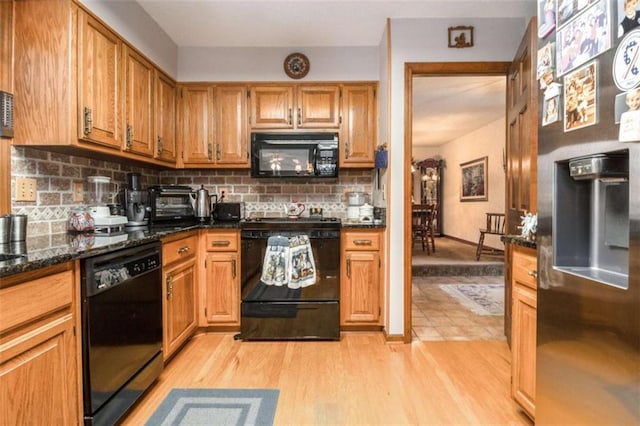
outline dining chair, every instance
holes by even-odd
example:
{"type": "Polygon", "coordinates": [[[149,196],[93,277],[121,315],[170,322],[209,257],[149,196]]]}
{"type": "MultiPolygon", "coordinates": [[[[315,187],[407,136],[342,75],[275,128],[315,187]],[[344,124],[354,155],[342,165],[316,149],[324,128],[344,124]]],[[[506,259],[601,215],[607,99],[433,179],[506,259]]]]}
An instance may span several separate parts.
{"type": "Polygon", "coordinates": [[[416,241],[420,241],[423,251],[425,251],[426,245],[426,237],[428,217],[428,206],[424,204],[413,204],[412,207],[412,247],[415,245],[416,241]]]}
{"type": "Polygon", "coordinates": [[[505,213],[486,213],[486,221],[485,228],[480,228],[480,234],[476,252],[476,260],[479,261],[482,253],[485,252],[491,252],[495,254],[496,250],[491,248],[485,248],[484,246],[485,234],[500,235],[504,235],[505,219],[505,213]]]}

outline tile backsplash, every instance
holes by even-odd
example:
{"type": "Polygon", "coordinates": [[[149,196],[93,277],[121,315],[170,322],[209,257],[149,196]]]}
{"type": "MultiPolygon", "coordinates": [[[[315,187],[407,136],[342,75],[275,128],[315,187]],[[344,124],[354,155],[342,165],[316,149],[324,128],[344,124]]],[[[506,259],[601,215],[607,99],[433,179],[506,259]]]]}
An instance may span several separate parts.
{"type": "Polygon", "coordinates": [[[67,221],[72,209],[82,206],[84,202],[73,202],[73,182],[82,182],[86,191],[86,177],[94,175],[108,176],[121,188],[125,188],[127,172],[141,173],[141,185],[169,184],[186,185],[196,189],[203,185],[212,194],[225,194],[224,200],[244,202],[246,217],[282,216],[284,203],[299,202],[309,207],[322,207],[324,216],[346,218],[345,191],[361,191],[371,194],[373,187],[373,170],[341,170],[338,179],[321,179],[304,182],[290,179],[261,179],[251,178],[249,170],[161,170],[40,150],[31,148],[12,147],[12,213],[29,215],[29,235],[66,232],[67,221]],[[15,201],[15,177],[37,178],[37,200],[33,202],[15,201]]]}

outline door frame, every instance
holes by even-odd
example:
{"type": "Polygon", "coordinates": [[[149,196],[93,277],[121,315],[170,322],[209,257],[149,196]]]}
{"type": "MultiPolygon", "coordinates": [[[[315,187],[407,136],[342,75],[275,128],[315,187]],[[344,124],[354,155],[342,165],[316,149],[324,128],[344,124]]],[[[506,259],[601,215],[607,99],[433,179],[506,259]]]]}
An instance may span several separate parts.
{"type": "MultiPolygon", "coordinates": [[[[507,86],[508,73],[511,62],[407,62],[405,66],[405,108],[404,127],[405,131],[404,138],[404,226],[404,252],[410,255],[405,255],[404,264],[404,343],[410,343],[412,338],[411,306],[412,302],[412,264],[411,195],[411,177],[412,139],[412,129],[413,113],[412,109],[413,87],[413,77],[418,76],[488,76],[503,75],[507,86]]],[[[508,109],[508,99],[506,105],[508,109]]],[[[505,126],[505,135],[507,130],[505,126]]]]}

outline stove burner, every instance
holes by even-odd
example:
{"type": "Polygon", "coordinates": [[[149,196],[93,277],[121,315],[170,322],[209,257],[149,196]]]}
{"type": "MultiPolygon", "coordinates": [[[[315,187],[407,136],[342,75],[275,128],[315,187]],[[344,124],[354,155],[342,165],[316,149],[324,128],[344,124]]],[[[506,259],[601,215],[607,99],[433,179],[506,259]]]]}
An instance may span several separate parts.
{"type": "Polygon", "coordinates": [[[245,219],[245,222],[258,223],[297,223],[302,222],[306,223],[327,222],[340,222],[340,219],[335,217],[329,217],[325,218],[321,217],[316,218],[312,217],[301,217],[297,218],[279,217],[259,217],[255,218],[249,218],[245,219]]]}

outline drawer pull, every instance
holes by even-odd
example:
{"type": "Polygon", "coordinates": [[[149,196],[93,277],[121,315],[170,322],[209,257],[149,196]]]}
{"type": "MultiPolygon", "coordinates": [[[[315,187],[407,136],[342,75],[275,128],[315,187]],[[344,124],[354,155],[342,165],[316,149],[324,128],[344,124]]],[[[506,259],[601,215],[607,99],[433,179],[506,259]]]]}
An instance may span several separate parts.
{"type": "Polygon", "coordinates": [[[350,278],[351,276],[351,260],[349,257],[347,260],[346,268],[346,272],[347,278],[350,278]]]}
{"type": "Polygon", "coordinates": [[[232,278],[235,279],[236,277],[236,260],[232,260],[231,262],[232,272],[232,278]]]}
{"type": "Polygon", "coordinates": [[[215,247],[225,246],[229,246],[231,244],[230,241],[226,240],[214,240],[216,241],[212,241],[211,245],[215,247]]]}
{"type": "Polygon", "coordinates": [[[182,254],[186,253],[190,251],[190,247],[188,246],[186,246],[179,248],[177,252],[179,253],[177,254],[182,254]]]}
{"type": "Polygon", "coordinates": [[[368,239],[364,239],[366,240],[354,240],[354,244],[357,245],[372,245],[372,240],[368,239]]]}
{"type": "Polygon", "coordinates": [[[537,271],[535,270],[530,270],[528,273],[528,275],[534,278],[537,278],[537,271]]]}

